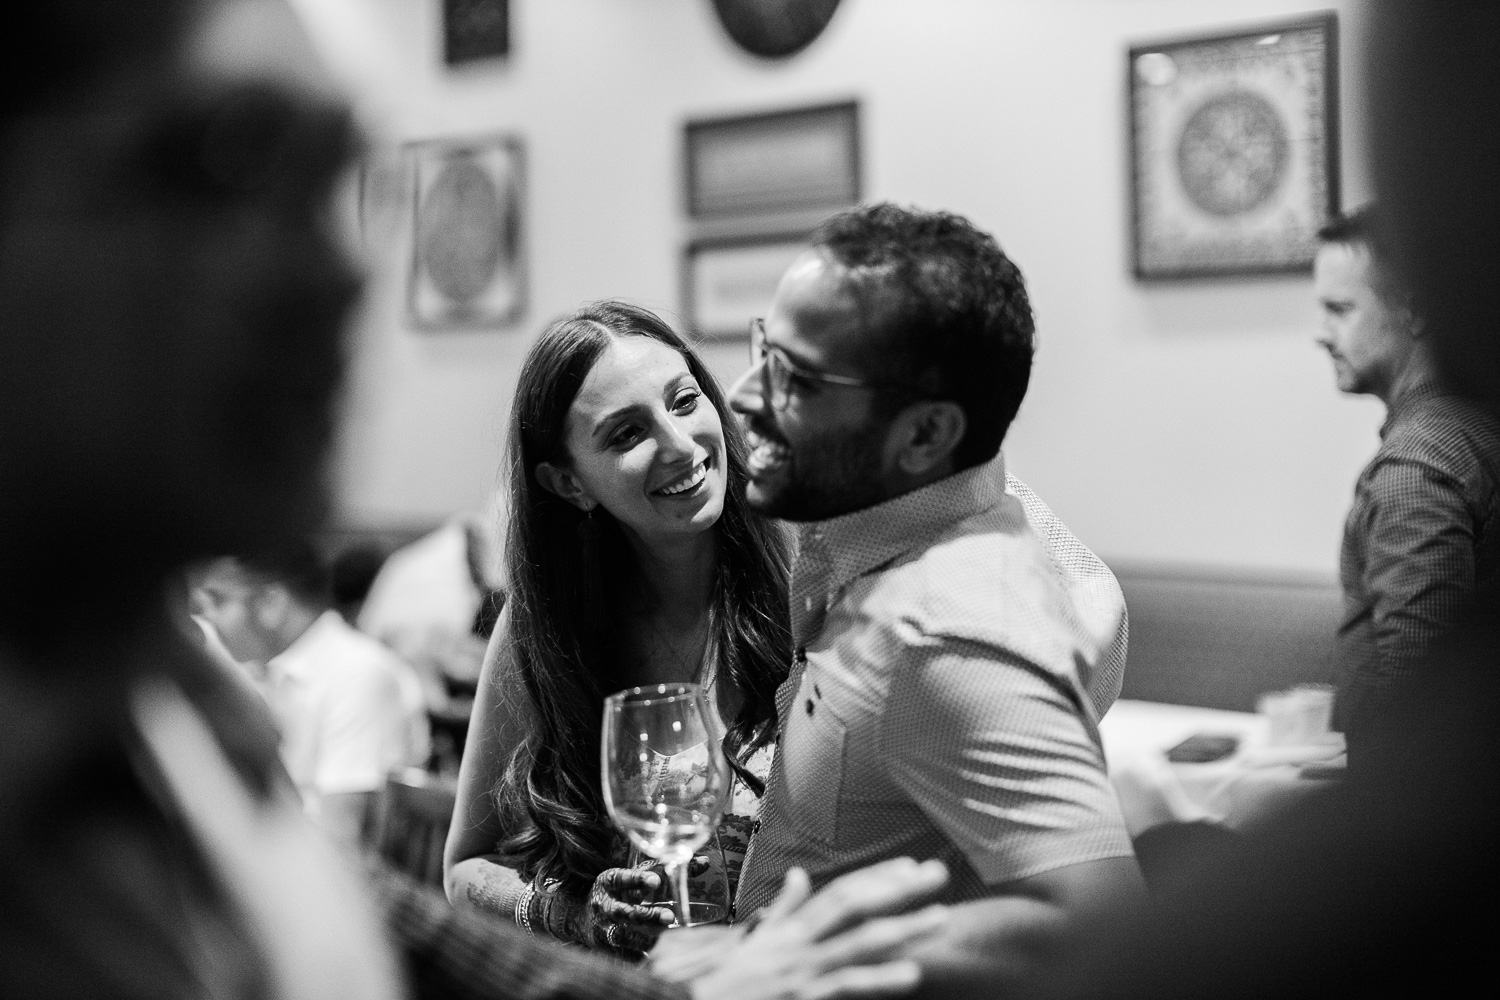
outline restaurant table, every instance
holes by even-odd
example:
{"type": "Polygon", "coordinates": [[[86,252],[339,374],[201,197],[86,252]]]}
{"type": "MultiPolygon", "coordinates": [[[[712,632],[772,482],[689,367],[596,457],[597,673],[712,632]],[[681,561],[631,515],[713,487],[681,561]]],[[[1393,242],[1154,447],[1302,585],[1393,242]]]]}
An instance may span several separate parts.
{"type": "Polygon", "coordinates": [[[1329,732],[1320,741],[1290,746],[1270,746],[1268,717],[1251,713],[1123,699],[1114,704],[1099,724],[1109,774],[1132,838],[1151,827],[1168,822],[1216,821],[1236,830],[1245,830],[1334,779],[1344,760],[1343,734],[1329,732]],[[1239,746],[1228,756],[1209,763],[1174,763],[1167,760],[1166,751],[1196,733],[1237,737],[1239,746]]]}

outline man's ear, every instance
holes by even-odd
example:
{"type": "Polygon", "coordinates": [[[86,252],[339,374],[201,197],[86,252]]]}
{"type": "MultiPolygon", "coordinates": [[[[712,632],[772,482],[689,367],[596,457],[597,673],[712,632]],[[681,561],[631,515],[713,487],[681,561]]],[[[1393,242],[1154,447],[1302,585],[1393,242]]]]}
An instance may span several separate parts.
{"type": "Polygon", "coordinates": [[[575,474],[568,470],[549,462],[542,462],[536,466],[535,475],[539,483],[549,491],[584,511],[591,511],[597,504],[597,500],[590,496],[575,474]]]}
{"type": "Polygon", "coordinates": [[[895,457],[896,463],[902,472],[914,476],[923,476],[938,469],[949,460],[966,433],[967,419],[962,407],[953,401],[940,400],[920,402],[907,407],[897,418],[897,440],[899,444],[895,457]]]}
{"type": "Polygon", "coordinates": [[[1425,338],[1426,330],[1426,325],[1423,317],[1409,307],[1404,307],[1403,312],[1403,319],[1405,326],[1413,340],[1421,340],[1425,338]]]}

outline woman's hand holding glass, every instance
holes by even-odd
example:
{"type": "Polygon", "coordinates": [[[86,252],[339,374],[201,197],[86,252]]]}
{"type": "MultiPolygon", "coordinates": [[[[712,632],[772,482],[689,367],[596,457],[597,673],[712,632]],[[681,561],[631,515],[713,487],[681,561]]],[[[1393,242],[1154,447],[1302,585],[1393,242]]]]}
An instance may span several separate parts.
{"type": "Polygon", "coordinates": [[[714,832],[728,800],[732,775],[721,749],[723,734],[700,686],[693,684],[664,684],[622,691],[606,699],[601,747],[603,789],[609,814],[641,852],[665,862],[673,892],[677,923],[685,927],[695,922],[690,911],[687,881],[689,860],[714,832]]]}
{"type": "Polygon", "coordinates": [[[583,898],[554,889],[538,890],[528,901],[530,923],[534,928],[560,940],[577,942],[589,947],[636,955],[648,951],[671,920],[671,913],[651,903],[662,882],[661,876],[649,870],[611,867],[597,876],[587,896],[583,898]]]}

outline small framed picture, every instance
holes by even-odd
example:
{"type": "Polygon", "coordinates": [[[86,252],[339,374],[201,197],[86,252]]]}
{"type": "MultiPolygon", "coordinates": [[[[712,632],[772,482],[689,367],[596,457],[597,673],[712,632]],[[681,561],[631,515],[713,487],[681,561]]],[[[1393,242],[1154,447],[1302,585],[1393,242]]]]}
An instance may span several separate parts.
{"type": "Polygon", "coordinates": [[[509,54],[510,46],[509,0],[443,0],[443,20],[444,60],[447,65],[453,66],[478,60],[503,57],[509,54]]]}
{"type": "Polygon", "coordinates": [[[1127,65],[1130,114],[1134,273],[1140,280],[1309,271],[1317,248],[1316,232],[1339,207],[1337,15],[1327,11],[1310,17],[1211,36],[1132,46],[1127,65]]]}
{"type": "Polygon", "coordinates": [[[808,248],[807,233],[798,233],[703,240],[687,245],[683,264],[683,314],[690,330],[703,339],[731,339],[748,337],[750,319],[764,317],[783,274],[795,259],[808,248]]]}
{"type": "Polygon", "coordinates": [[[837,208],[859,202],[860,174],[858,103],[847,102],[751,115],[693,121],[685,126],[686,203],[689,215],[697,219],[837,208]]]}
{"type": "Polygon", "coordinates": [[[497,327],[516,320],[525,309],[526,288],[523,247],[524,159],[521,141],[505,135],[470,139],[436,140],[408,145],[413,187],[412,243],[407,302],[411,326],[426,330],[497,327]]]}

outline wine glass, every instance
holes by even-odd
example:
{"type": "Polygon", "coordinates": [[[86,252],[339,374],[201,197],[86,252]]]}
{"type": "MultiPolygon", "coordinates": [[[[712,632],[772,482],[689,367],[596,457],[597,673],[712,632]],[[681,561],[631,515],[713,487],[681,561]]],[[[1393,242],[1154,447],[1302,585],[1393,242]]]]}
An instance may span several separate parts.
{"type": "Polygon", "coordinates": [[[640,851],[665,863],[679,927],[694,924],[689,903],[688,862],[716,830],[730,795],[732,774],[722,751],[720,725],[700,685],[685,682],[632,688],[610,695],[605,701],[601,747],[602,784],[606,806],[613,819],[640,851]]]}

